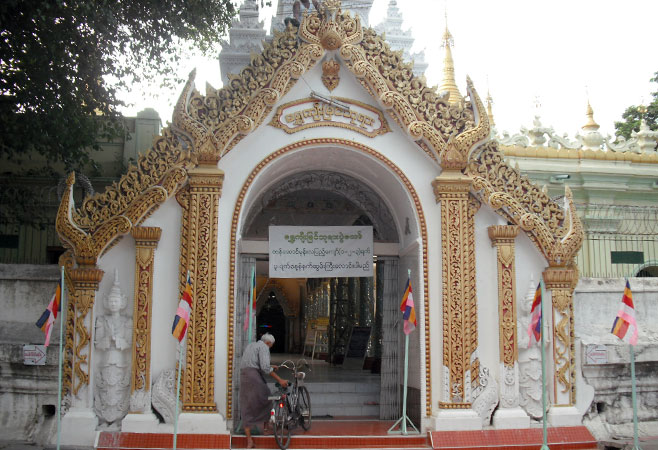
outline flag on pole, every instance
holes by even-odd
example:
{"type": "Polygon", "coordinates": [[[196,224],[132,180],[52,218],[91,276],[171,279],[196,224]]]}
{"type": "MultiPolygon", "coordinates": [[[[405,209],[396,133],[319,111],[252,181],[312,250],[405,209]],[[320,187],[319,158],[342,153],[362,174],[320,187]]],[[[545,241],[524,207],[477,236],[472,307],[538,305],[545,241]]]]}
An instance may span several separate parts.
{"type": "Polygon", "coordinates": [[[412,292],[412,288],[410,278],[408,278],[405,291],[403,297],[400,308],[403,314],[404,326],[404,333],[408,335],[416,328],[417,324],[413,298],[412,292]]]}
{"type": "Polygon", "coordinates": [[[248,328],[250,313],[252,313],[250,310],[250,305],[251,303],[251,308],[254,313],[257,309],[256,300],[257,293],[256,290],[256,275],[255,270],[252,270],[252,275],[250,295],[250,299],[247,305],[244,324],[244,330],[246,331],[248,328]]]}
{"type": "Polygon", "coordinates": [[[539,343],[541,339],[542,325],[542,299],[541,280],[536,289],[531,309],[531,320],[528,328],[529,340],[528,347],[532,346],[533,341],[539,343]]]}
{"type": "Polygon", "coordinates": [[[172,330],[172,334],[180,343],[184,338],[186,333],[190,318],[192,306],[192,289],[190,275],[188,270],[185,289],[181,298],[179,304],[173,323],[172,330]]]}
{"type": "Polygon", "coordinates": [[[36,326],[44,332],[45,336],[45,341],[44,345],[48,347],[52,331],[52,326],[60,310],[61,312],[61,300],[62,290],[61,279],[57,285],[55,292],[50,301],[46,309],[36,323],[36,326]]]}
{"type": "Polygon", "coordinates": [[[633,304],[631,288],[628,280],[626,280],[626,285],[622,299],[622,303],[618,312],[611,331],[610,332],[631,345],[636,345],[638,340],[638,329],[635,316],[634,304],[633,304]]]}

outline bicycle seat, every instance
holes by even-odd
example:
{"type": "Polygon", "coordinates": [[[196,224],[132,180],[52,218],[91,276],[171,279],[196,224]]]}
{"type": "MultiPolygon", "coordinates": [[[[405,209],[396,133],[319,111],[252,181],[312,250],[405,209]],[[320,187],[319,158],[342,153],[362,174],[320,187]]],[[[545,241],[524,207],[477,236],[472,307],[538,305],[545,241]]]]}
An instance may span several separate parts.
{"type": "Polygon", "coordinates": [[[298,380],[303,380],[305,377],[305,372],[297,372],[296,376],[298,380]]]}

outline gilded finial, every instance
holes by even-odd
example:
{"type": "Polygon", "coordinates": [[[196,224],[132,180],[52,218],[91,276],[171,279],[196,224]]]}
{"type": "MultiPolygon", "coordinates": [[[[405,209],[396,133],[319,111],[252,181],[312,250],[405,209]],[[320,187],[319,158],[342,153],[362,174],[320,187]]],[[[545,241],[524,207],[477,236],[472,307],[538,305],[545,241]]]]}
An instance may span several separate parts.
{"type": "Polygon", "coordinates": [[[593,109],[588,99],[587,104],[586,115],[588,120],[586,124],[582,127],[582,129],[587,130],[598,130],[600,127],[595,121],[593,117],[593,109]]]}
{"type": "Polygon", "coordinates": [[[492,96],[488,90],[486,99],[487,105],[487,113],[491,127],[495,126],[495,125],[492,108],[493,102],[492,96]]]}
{"type": "Polygon", "coordinates": [[[446,13],[446,25],[442,45],[445,49],[444,65],[443,72],[443,79],[439,88],[439,92],[449,92],[448,102],[452,104],[456,103],[462,100],[462,96],[455,82],[454,68],[454,64],[452,56],[451,47],[454,47],[454,40],[447,26],[447,10],[446,13]]]}

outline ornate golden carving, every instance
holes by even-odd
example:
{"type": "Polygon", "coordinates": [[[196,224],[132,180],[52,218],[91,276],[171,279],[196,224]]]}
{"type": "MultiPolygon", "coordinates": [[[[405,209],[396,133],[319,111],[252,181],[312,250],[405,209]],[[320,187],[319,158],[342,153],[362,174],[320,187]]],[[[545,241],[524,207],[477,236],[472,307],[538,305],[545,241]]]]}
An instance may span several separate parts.
{"type": "Polygon", "coordinates": [[[64,351],[62,369],[62,398],[66,399],[68,395],[72,392],[73,382],[73,357],[75,337],[75,304],[72,300],[75,295],[75,287],[70,275],[70,271],[74,266],[72,250],[68,250],[59,257],[59,265],[65,267],[65,277],[64,281],[66,288],[65,295],[67,296],[65,300],[66,313],[65,318],[66,322],[64,334],[64,351]]]}
{"type": "Polygon", "coordinates": [[[498,262],[498,288],[499,310],[499,325],[500,359],[506,367],[512,368],[518,359],[516,299],[515,276],[515,245],[514,241],[519,231],[519,227],[515,225],[496,225],[488,227],[488,233],[493,245],[497,248],[498,262]]]}
{"type": "Polygon", "coordinates": [[[68,301],[74,306],[68,309],[74,319],[74,329],[72,355],[72,394],[77,395],[81,387],[89,384],[89,369],[91,362],[91,329],[92,317],[87,320],[87,315],[93,306],[95,299],[95,295],[104,272],[95,268],[74,268],[69,270],[69,275],[74,286],[74,291],[69,293],[68,301]]]}
{"type": "Polygon", "coordinates": [[[478,314],[477,301],[476,278],[476,259],[475,236],[475,215],[481,206],[481,202],[469,194],[468,203],[468,217],[467,236],[468,256],[466,269],[467,291],[467,295],[465,303],[467,314],[467,326],[465,332],[468,345],[466,354],[469,358],[470,378],[470,384],[472,390],[479,386],[480,362],[477,352],[478,344],[478,314]]]}
{"type": "Polygon", "coordinates": [[[185,194],[180,194],[176,197],[183,208],[183,216],[181,232],[180,287],[181,295],[184,289],[188,270],[191,276],[193,305],[186,339],[187,345],[185,372],[182,397],[184,411],[216,411],[216,404],[214,398],[214,366],[217,256],[218,211],[224,174],[215,164],[204,164],[189,171],[189,184],[185,194]]]}
{"type": "Polygon", "coordinates": [[[131,166],[121,180],[108,187],[104,193],[97,194],[85,200],[78,211],[74,211],[72,187],[75,180],[73,172],[67,180],[67,187],[58,211],[56,222],[56,228],[63,243],[73,250],[77,263],[82,266],[93,266],[98,258],[116,238],[129,232],[132,227],[140,224],[161,204],[178,190],[187,178],[186,168],[194,163],[189,152],[183,149],[178,137],[169,129],[165,129],[162,136],[157,137],[152,148],[138,159],[136,166],[131,166]]]}
{"type": "Polygon", "coordinates": [[[575,353],[574,319],[573,308],[573,293],[578,277],[578,272],[575,268],[555,267],[549,267],[544,271],[543,276],[547,289],[551,290],[553,315],[554,357],[555,370],[556,404],[574,405],[576,400],[575,353]],[[556,392],[558,386],[562,387],[560,393],[556,392]],[[559,398],[560,395],[566,395],[564,399],[559,398]]]}
{"type": "Polygon", "coordinates": [[[375,128],[376,120],[371,117],[357,111],[351,111],[337,107],[331,106],[309,97],[300,99],[280,105],[277,109],[269,124],[274,127],[279,128],[290,134],[316,127],[325,126],[330,126],[352,130],[371,138],[387,133],[391,131],[384,114],[379,110],[370,105],[355,100],[339,97],[333,98],[348,105],[355,105],[370,112],[379,120],[380,126],[375,128]],[[302,104],[314,105],[310,108],[294,113],[286,113],[290,108],[302,104]],[[344,117],[350,122],[340,122],[332,120],[333,116],[344,117]],[[290,122],[299,121],[301,125],[285,125],[284,120],[290,122]],[[310,119],[309,123],[303,122],[310,119]],[[295,117],[296,113],[300,117],[295,117]]]}
{"type": "Polygon", "coordinates": [[[330,91],[334,90],[338,85],[340,80],[339,76],[340,66],[338,62],[333,59],[323,61],[322,66],[322,71],[323,73],[321,79],[325,87],[330,91]]]}
{"type": "Polygon", "coordinates": [[[452,169],[464,167],[472,150],[489,136],[490,127],[486,111],[469,78],[467,82],[468,92],[472,102],[460,101],[451,105],[433,89],[427,88],[423,80],[416,78],[413,74],[411,65],[404,63],[400,54],[391,51],[387,43],[372,30],[364,30],[364,37],[359,46],[346,44],[341,47],[340,53],[347,66],[360,80],[363,85],[397,116],[397,120],[413,139],[428,146],[435,159],[445,168],[452,169]],[[473,105],[478,113],[474,115],[473,105]]]}
{"type": "Polygon", "coordinates": [[[296,29],[289,27],[282,33],[277,32],[271,44],[266,44],[262,53],[253,56],[250,65],[243,69],[240,74],[231,76],[227,86],[219,90],[207,87],[206,97],[200,95],[193,87],[195,74],[193,71],[175,107],[173,118],[174,124],[187,132],[193,139],[195,148],[208,157],[200,155],[199,160],[217,159],[230,151],[240,139],[260,125],[277,101],[286,94],[300,76],[316,63],[324,54],[320,44],[306,44],[300,45],[297,39],[296,29]]]}
{"type": "Polygon", "coordinates": [[[553,201],[544,193],[516,170],[511,168],[504,162],[502,154],[493,142],[485,145],[483,150],[473,157],[466,170],[473,178],[473,188],[479,197],[508,220],[519,225],[529,235],[552,266],[571,266],[584,238],[584,232],[579,217],[577,216],[570,189],[565,186],[566,216],[558,204],[553,201]]]}
{"type": "Polygon", "coordinates": [[[151,382],[150,377],[151,322],[153,279],[153,271],[154,251],[158,244],[161,234],[161,229],[157,227],[135,227],[130,231],[135,240],[136,250],[133,325],[132,372],[131,383],[131,392],[138,391],[150,391],[151,382]]]}
{"type": "Polygon", "coordinates": [[[329,4],[325,1],[323,13],[314,12],[306,16],[300,25],[299,32],[299,37],[304,41],[313,44],[320,45],[323,49],[331,51],[337,49],[346,44],[354,45],[360,43],[363,37],[363,31],[360,22],[360,17],[356,15],[353,19],[348,13],[341,13],[340,4],[329,4]]]}
{"type": "Polygon", "coordinates": [[[443,364],[448,370],[447,385],[443,388],[448,390],[449,398],[443,400],[443,403],[467,404],[471,402],[470,386],[474,374],[468,379],[471,368],[479,365],[473,353],[477,344],[477,322],[473,323],[471,316],[475,308],[475,278],[473,230],[473,215],[477,209],[476,204],[469,205],[470,178],[457,171],[444,170],[444,172],[432,182],[437,202],[441,205],[442,270],[443,292],[443,364]]]}
{"type": "MultiPolygon", "coordinates": [[[[422,243],[423,281],[424,285],[423,308],[423,325],[425,356],[425,363],[426,415],[430,416],[432,412],[432,396],[429,318],[429,280],[427,271],[428,263],[427,240],[427,228],[421,203],[417,194],[412,184],[403,171],[380,153],[371,148],[357,142],[343,139],[331,138],[321,138],[301,141],[289,145],[274,152],[259,163],[248,177],[239,193],[232,219],[231,232],[230,266],[232,273],[236,271],[237,242],[238,226],[240,215],[244,213],[243,208],[246,195],[256,177],[266,166],[287,153],[307,146],[332,145],[348,147],[364,153],[386,165],[398,178],[408,191],[413,201],[418,218],[422,243]]],[[[233,391],[234,329],[242,324],[235,324],[235,277],[231,276],[229,280],[228,297],[228,332],[227,381],[226,389],[227,395],[227,406],[226,412],[227,418],[232,418],[233,391]]],[[[184,197],[179,200],[184,202],[184,197]]]]}

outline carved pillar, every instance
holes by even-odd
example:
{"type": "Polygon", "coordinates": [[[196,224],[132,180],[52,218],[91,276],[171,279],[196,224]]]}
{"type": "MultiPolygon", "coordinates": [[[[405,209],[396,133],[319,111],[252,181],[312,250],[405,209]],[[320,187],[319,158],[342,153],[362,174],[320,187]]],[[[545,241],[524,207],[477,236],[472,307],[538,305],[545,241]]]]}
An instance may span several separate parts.
{"type": "Polygon", "coordinates": [[[130,412],[151,413],[151,408],[150,348],[151,338],[151,322],[154,261],[154,251],[158,244],[161,234],[161,229],[157,227],[133,227],[131,233],[136,243],[136,256],[134,290],[133,335],[130,412]]]}
{"type": "MultiPolygon", "coordinates": [[[[191,275],[193,305],[187,337],[186,356],[182,397],[184,411],[215,412],[217,407],[214,398],[214,371],[217,251],[218,217],[218,210],[224,173],[216,167],[216,161],[210,159],[201,162],[199,166],[189,171],[189,185],[176,196],[183,209],[181,236],[180,277],[180,293],[184,290],[187,270],[191,275]]],[[[227,346],[232,347],[230,341],[227,346]]]]}
{"type": "Polygon", "coordinates": [[[441,203],[442,270],[443,292],[442,308],[443,312],[443,357],[444,375],[441,408],[454,409],[469,408],[472,400],[472,390],[478,384],[479,370],[479,360],[477,356],[477,323],[474,244],[474,215],[480,204],[469,197],[471,179],[457,170],[446,170],[432,182],[437,203],[441,203]]]}
{"type": "Polygon", "coordinates": [[[69,276],[74,287],[67,300],[71,305],[66,314],[72,313],[73,329],[73,342],[71,358],[72,370],[71,379],[72,407],[91,408],[93,394],[89,391],[89,370],[91,366],[91,329],[93,322],[93,307],[95,300],[95,296],[104,273],[101,269],[90,267],[92,268],[75,268],[69,270],[69,276]]]}
{"type": "Polygon", "coordinates": [[[514,241],[519,232],[519,227],[515,225],[488,226],[488,234],[497,251],[498,296],[499,314],[499,336],[501,372],[500,400],[502,408],[514,408],[519,406],[519,388],[517,326],[515,273],[515,245],[514,241]]]}
{"type": "Polygon", "coordinates": [[[552,305],[552,319],[554,374],[554,406],[575,406],[575,347],[573,301],[573,293],[578,274],[576,269],[569,267],[549,267],[544,271],[543,276],[546,288],[551,291],[552,305]]]}

